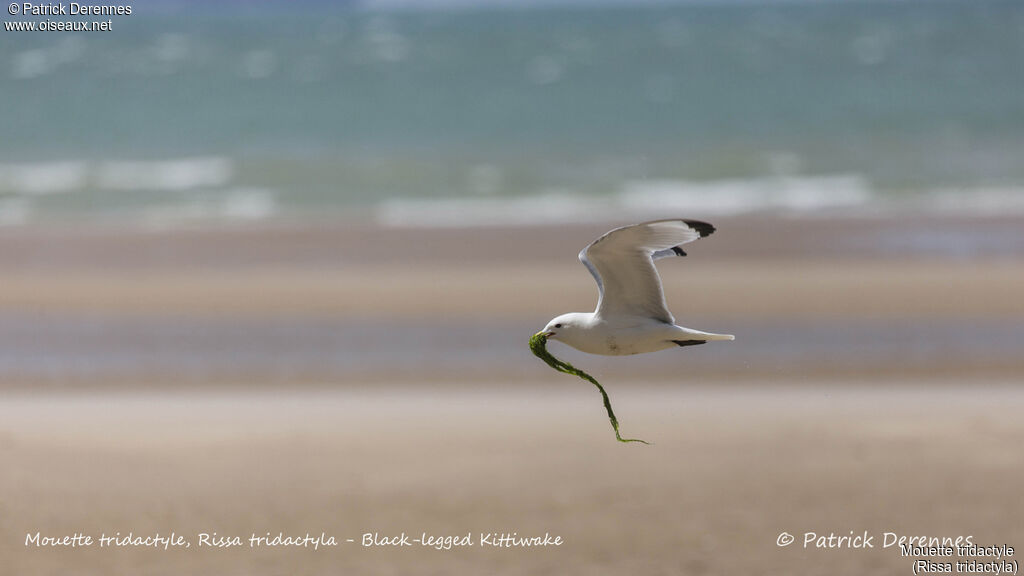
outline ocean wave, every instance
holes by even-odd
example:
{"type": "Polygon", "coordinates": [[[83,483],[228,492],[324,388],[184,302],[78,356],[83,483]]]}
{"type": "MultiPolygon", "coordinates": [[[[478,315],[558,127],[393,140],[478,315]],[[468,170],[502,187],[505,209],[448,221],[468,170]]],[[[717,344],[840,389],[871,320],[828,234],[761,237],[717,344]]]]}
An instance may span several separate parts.
{"type": "Polygon", "coordinates": [[[170,191],[217,187],[227,184],[233,176],[232,164],[228,159],[217,157],[200,157],[170,160],[105,162],[98,165],[95,176],[95,183],[98,188],[114,190],[166,190],[170,191]]]}
{"type": "Polygon", "coordinates": [[[634,219],[665,217],[666,212],[717,216],[769,211],[802,214],[866,206],[876,198],[865,179],[854,174],[816,177],[777,177],[745,180],[737,179],[702,182],[679,180],[649,180],[624,182],[616,194],[602,196],[586,195],[565,190],[545,191],[530,196],[510,197],[415,199],[391,199],[378,204],[376,212],[377,223],[385,226],[406,227],[469,227],[507,225],[518,226],[618,220],[625,216],[634,219]]]}
{"type": "Polygon", "coordinates": [[[1010,186],[994,186],[990,187],[973,187],[969,189],[937,189],[919,199],[928,203],[921,208],[929,208],[935,212],[950,214],[960,213],[979,216],[1011,215],[1024,214],[1024,187],[1010,186]]]}
{"type": "Polygon", "coordinates": [[[87,184],[88,167],[87,163],[80,161],[63,161],[59,162],[43,162],[16,164],[0,164],[0,192],[6,192],[23,195],[41,195],[67,192],[83,188],[87,184]]]}
{"type": "Polygon", "coordinates": [[[421,199],[391,199],[376,205],[377,224],[394,227],[449,227],[521,226],[652,219],[681,214],[693,217],[735,216],[750,214],[770,214],[794,218],[837,217],[874,218],[913,215],[967,215],[971,216],[1024,215],[1024,187],[1010,186],[999,187],[945,188],[915,191],[878,191],[861,175],[848,174],[800,177],[772,177],[749,179],[731,179],[701,182],[682,180],[646,180],[624,182],[617,193],[602,196],[586,195],[569,191],[545,191],[528,196],[421,199]]]}
{"type": "Polygon", "coordinates": [[[376,220],[380,225],[398,227],[430,227],[453,228],[488,226],[521,226],[555,224],[576,221],[587,216],[612,214],[615,208],[613,202],[555,189],[530,196],[510,197],[415,199],[392,199],[381,202],[376,209],[376,220]]]}
{"type": "Polygon", "coordinates": [[[278,207],[276,197],[272,191],[258,188],[237,188],[217,191],[217,196],[187,199],[178,202],[153,205],[144,208],[135,220],[142,228],[154,230],[172,229],[180,226],[208,221],[257,221],[273,217],[277,213],[278,207]]]}
{"type": "Polygon", "coordinates": [[[220,157],[196,157],[148,161],[112,161],[90,162],[79,160],[9,164],[0,164],[0,192],[32,196],[65,193],[88,189],[120,191],[179,191],[226,186],[234,177],[234,168],[231,160],[220,157]]]}
{"type": "Polygon", "coordinates": [[[623,208],[640,213],[671,211],[699,212],[712,215],[728,215],[751,212],[774,211],[801,213],[865,206],[876,196],[865,179],[857,174],[812,177],[770,177],[755,179],[731,179],[702,182],[674,180],[651,180],[626,182],[618,198],[623,208]]]}

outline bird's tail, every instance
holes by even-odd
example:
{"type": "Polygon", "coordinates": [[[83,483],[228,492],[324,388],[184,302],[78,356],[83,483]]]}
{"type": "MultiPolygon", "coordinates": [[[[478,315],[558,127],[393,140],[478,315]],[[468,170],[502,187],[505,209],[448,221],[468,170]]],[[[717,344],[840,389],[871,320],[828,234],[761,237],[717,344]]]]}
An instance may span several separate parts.
{"type": "Polygon", "coordinates": [[[707,341],[728,341],[735,340],[735,335],[712,333],[689,329],[685,329],[685,333],[688,339],[707,341]]]}

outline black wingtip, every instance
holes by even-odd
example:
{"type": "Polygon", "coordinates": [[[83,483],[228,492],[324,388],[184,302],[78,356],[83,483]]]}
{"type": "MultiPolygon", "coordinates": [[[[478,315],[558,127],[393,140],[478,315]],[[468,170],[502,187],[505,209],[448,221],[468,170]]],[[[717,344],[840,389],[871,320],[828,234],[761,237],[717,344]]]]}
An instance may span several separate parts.
{"type": "Polygon", "coordinates": [[[687,256],[686,252],[682,250],[679,246],[672,247],[672,251],[678,256],[687,256]]]}
{"type": "Polygon", "coordinates": [[[702,221],[690,220],[683,220],[688,226],[698,232],[702,238],[708,236],[717,230],[713,225],[702,221]]]}

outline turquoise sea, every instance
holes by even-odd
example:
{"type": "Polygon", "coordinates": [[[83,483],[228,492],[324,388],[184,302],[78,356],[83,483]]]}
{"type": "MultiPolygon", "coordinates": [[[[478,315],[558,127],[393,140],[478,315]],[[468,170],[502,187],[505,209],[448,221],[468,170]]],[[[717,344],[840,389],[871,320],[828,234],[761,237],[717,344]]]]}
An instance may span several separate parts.
{"type": "Polygon", "coordinates": [[[705,215],[766,211],[805,214],[874,214],[904,211],[989,213],[1024,212],[1024,4],[1015,1],[851,2],[764,2],[633,5],[608,3],[474,9],[438,6],[398,10],[309,2],[135,3],[132,15],[113,17],[111,33],[0,32],[0,226],[72,220],[163,226],[212,220],[258,220],[311,214],[374,219],[384,224],[453,226],[566,221],[669,211],[705,215]]]}

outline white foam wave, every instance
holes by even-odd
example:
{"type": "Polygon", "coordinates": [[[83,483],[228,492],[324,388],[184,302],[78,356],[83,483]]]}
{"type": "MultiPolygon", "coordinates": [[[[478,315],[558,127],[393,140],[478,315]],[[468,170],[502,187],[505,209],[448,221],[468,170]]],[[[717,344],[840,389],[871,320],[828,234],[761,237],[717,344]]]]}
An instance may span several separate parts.
{"type": "Polygon", "coordinates": [[[380,225],[398,227],[433,227],[452,228],[507,225],[520,226],[554,224],[578,220],[583,210],[589,213],[608,213],[613,206],[605,206],[604,202],[565,191],[553,190],[526,197],[451,198],[433,199],[393,199],[382,202],[377,206],[376,219],[380,225]]]}
{"type": "Polygon", "coordinates": [[[227,184],[233,176],[233,167],[228,159],[216,157],[202,157],[171,160],[145,161],[103,162],[97,168],[95,178],[96,186],[102,189],[119,190],[166,190],[170,191],[217,187],[227,184]]]}
{"type": "Polygon", "coordinates": [[[137,220],[143,228],[155,230],[171,229],[184,225],[206,221],[255,221],[273,217],[277,212],[277,203],[274,193],[270,190],[254,188],[236,188],[214,197],[191,198],[181,202],[152,205],[143,209],[137,220]]]}
{"type": "Polygon", "coordinates": [[[866,181],[858,176],[840,175],[817,177],[776,177],[761,179],[700,182],[676,180],[648,180],[626,182],[617,194],[603,197],[588,196],[568,191],[547,191],[529,196],[510,198],[489,197],[426,199],[395,199],[382,202],[376,210],[377,221],[385,226],[408,227],[467,227],[505,225],[519,226],[614,220],[623,218],[657,218],[669,213],[716,215],[730,215],[764,211],[779,211],[799,214],[864,206],[875,198],[866,181]]]}
{"type": "Polygon", "coordinates": [[[109,161],[94,163],[79,160],[9,164],[0,164],[0,192],[32,196],[72,192],[89,188],[104,190],[163,191],[180,191],[196,189],[221,187],[229,183],[233,177],[234,169],[230,160],[218,157],[198,157],[152,161],[109,161]]]}
{"type": "Polygon", "coordinates": [[[619,196],[620,202],[624,208],[634,212],[671,211],[699,212],[712,215],[726,215],[762,211],[779,211],[799,213],[864,206],[874,197],[871,188],[862,177],[855,175],[836,175],[815,177],[773,177],[757,179],[732,179],[703,182],[671,180],[659,181],[655,180],[626,182],[619,196]]]}
{"type": "Polygon", "coordinates": [[[991,187],[976,187],[968,189],[937,189],[916,200],[925,202],[931,207],[932,211],[945,214],[965,214],[981,216],[1014,215],[1024,214],[1024,187],[1006,186],[995,186],[991,187]]]}
{"type": "Polygon", "coordinates": [[[971,216],[1024,215],[1024,187],[1007,186],[877,193],[865,178],[857,175],[831,175],[808,177],[776,177],[753,179],[734,179],[703,182],[676,180],[650,180],[625,182],[618,193],[603,197],[588,196],[568,191],[546,192],[515,198],[490,197],[427,199],[392,199],[377,205],[376,218],[380,225],[398,227],[442,227],[521,226],[652,219],[678,215],[706,217],[767,213],[791,217],[897,217],[907,215],[967,215],[971,216]]]}
{"type": "Polygon", "coordinates": [[[87,163],[78,161],[66,161],[64,162],[47,162],[16,164],[0,164],[0,192],[9,192],[26,195],[41,195],[66,192],[82,188],[87,182],[87,163]]]}
{"type": "Polygon", "coordinates": [[[268,190],[260,189],[247,189],[235,189],[221,201],[219,216],[229,220],[260,220],[273,216],[277,210],[277,204],[274,194],[268,190]]]}

